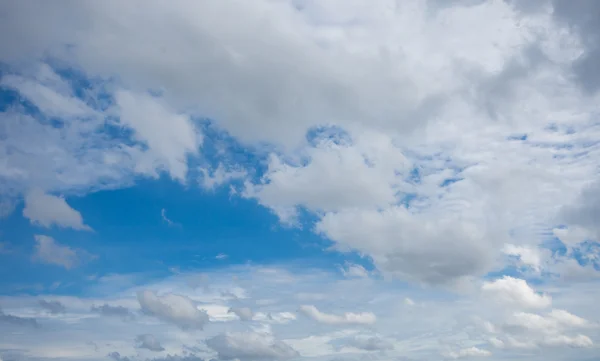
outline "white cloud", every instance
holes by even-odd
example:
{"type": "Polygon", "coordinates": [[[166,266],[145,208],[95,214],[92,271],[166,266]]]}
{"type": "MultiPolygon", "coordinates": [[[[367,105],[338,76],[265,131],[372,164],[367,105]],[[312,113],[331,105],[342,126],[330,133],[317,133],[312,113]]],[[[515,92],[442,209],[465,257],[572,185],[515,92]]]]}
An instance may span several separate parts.
{"type": "Polygon", "coordinates": [[[28,192],[25,198],[25,206],[23,210],[23,216],[35,224],[48,228],[54,225],[61,227],[71,228],[78,230],[91,230],[91,228],[85,224],[81,215],[78,211],[70,207],[63,198],[44,193],[41,189],[36,188],[28,192]]]}
{"type": "Polygon", "coordinates": [[[64,246],[58,243],[51,237],[43,235],[35,235],[35,242],[36,242],[33,256],[33,260],[44,263],[56,265],[69,269],[73,268],[79,265],[81,261],[78,251],[67,246],[64,246]]]}
{"type": "Polygon", "coordinates": [[[522,246],[517,246],[510,244],[505,244],[502,250],[505,255],[513,256],[518,257],[520,262],[525,265],[533,268],[534,270],[539,272],[541,267],[542,259],[541,255],[539,250],[530,247],[522,246]]]}
{"type": "Polygon", "coordinates": [[[202,139],[187,115],[178,114],[162,103],[159,98],[154,98],[146,94],[139,94],[122,90],[116,93],[116,101],[119,108],[120,123],[134,130],[134,139],[143,142],[148,146],[148,150],[141,155],[135,168],[138,172],[156,176],[156,169],[163,169],[170,173],[172,178],[181,181],[185,181],[188,169],[186,156],[197,153],[202,139]]]}
{"type": "Polygon", "coordinates": [[[317,225],[317,231],[337,242],[338,247],[353,249],[370,255],[379,269],[409,280],[435,284],[450,283],[471,275],[484,273],[488,269],[492,252],[491,243],[493,237],[482,223],[463,221],[458,216],[433,212],[429,214],[416,214],[402,207],[397,206],[379,210],[371,210],[351,209],[325,215],[317,225]]]}
{"type": "MultiPolygon", "coordinates": [[[[537,314],[546,321],[539,322],[534,313],[511,310],[504,312],[468,293],[449,295],[443,291],[419,288],[410,290],[421,306],[408,309],[397,303],[406,296],[406,283],[397,281],[377,279],[366,280],[340,278],[339,273],[297,268],[269,267],[273,273],[265,272],[261,267],[231,266],[207,271],[210,281],[206,289],[193,289],[186,282],[196,274],[177,274],[164,279],[150,279],[146,281],[121,275],[108,278],[102,281],[90,280],[81,297],[53,295],[29,296],[25,295],[1,296],[0,301],[6,314],[28,319],[36,316],[40,327],[24,334],[4,325],[0,325],[4,337],[0,343],[10,344],[14,352],[27,352],[28,357],[102,360],[111,352],[119,352],[122,357],[150,359],[158,354],[152,351],[138,348],[137,336],[151,333],[164,349],[163,354],[184,358],[183,350],[202,359],[214,359],[216,350],[203,347],[202,342],[220,335],[224,349],[234,347],[238,355],[248,353],[276,355],[278,342],[286,343],[304,358],[334,359],[339,358],[439,359],[441,354],[450,351],[455,352],[472,347],[487,349],[482,343],[487,341],[495,348],[494,359],[519,357],[537,361],[588,358],[596,357],[595,347],[574,347],[586,344],[586,338],[594,343],[600,335],[594,301],[598,295],[598,287],[557,284],[553,288],[553,301],[561,307],[537,314]],[[135,294],[141,287],[186,297],[207,310],[212,321],[202,330],[183,330],[165,325],[171,320],[137,317],[126,322],[110,317],[99,317],[90,309],[94,305],[108,305],[125,307],[135,313],[140,305],[135,294]],[[275,322],[289,316],[284,310],[297,307],[296,294],[300,291],[313,294],[323,294],[324,298],[314,299],[316,307],[338,309],[364,308],[378,310],[377,322],[364,327],[348,324],[331,325],[300,317],[293,322],[275,322]],[[63,303],[66,313],[53,314],[42,312],[38,303],[40,297],[63,303]],[[252,307],[254,316],[251,322],[242,322],[227,310],[234,308],[252,307]],[[294,278],[285,288],[273,274],[291,273],[294,278]],[[235,299],[222,296],[221,292],[233,292],[246,295],[235,299]],[[254,337],[235,336],[231,334],[246,334],[250,329],[260,341],[254,342],[254,337]],[[489,318],[489,322],[474,322],[474,317],[489,318]],[[95,345],[87,344],[92,334],[95,345]],[[43,331],[52,326],[54,333],[43,331]]],[[[161,301],[177,309],[175,302],[161,301]]]]}
{"type": "Polygon", "coordinates": [[[492,355],[491,351],[481,349],[476,347],[470,347],[466,348],[456,351],[451,351],[443,355],[446,357],[453,359],[458,359],[472,357],[487,357],[492,355]]]}
{"type": "Polygon", "coordinates": [[[230,169],[226,168],[223,164],[219,164],[215,170],[211,171],[204,168],[200,169],[202,176],[200,180],[199,180],[203,188],[208,190],[212,190],[221,185],[229,182],[233,180],[244,179],[249,175],[245,170],[241,169],[234,168],[230,169]]]}
{"type": "MultiPolygon", "coordinates": [[[[524,249],[539,244],[556,224],[560,206],[581,207],[589,197],[579,195],[595,181],[598,155],[590,146],[599,136],[592,120],[598,109],[594,93],[581,93],[581,83],[571,76],[588,44],[578,31],[565,31],[560,15],[566,8],[547,6],[526,14],[512,2],[440,5],[439,0],[406,3],[332,2],[326,5],[317,2],[269,1],[172,4],[166,14],[162,2],[147,2],[143,9],[116,1],[60,7],[14,4],[10,10],[15,15],[2,24],[3,33],[24,34],[19,42],[4,38],[0,59],[12,65],[25,58],[35,66],[15,66],[22,74],[3,77],[4,84],[36,104],[42,114],[35,119],[16,108],[3,113],[0,173],[13,194],[35,186],[68,192],[126,185],[139,173],[156,177],[162,170],[181,182],[198,167],[187,160],[198,156],[202,136],[191,119],[210,119],[218,130],[226,132],[251,150],[272,151],[267,171],[257,183],[245,176],[242,168],[216,156],[214,170],[202,168],[201,184],[209,188],[237,179],[247,179],[245,195],[272,209],[283,221],[294,225],[298,207],[305,207],[319,219],[317,230],[332,238],[340,248],[352,249],[373,257],[378,268],[401,278],[432,284],[449,283],[481,275],[495,267],[494,260],[505,242],[524,249]],[[39,63],[49,57],[96,80],[84,96],[76,95],[66,77],[39,63]],[[353,222],[360,237],[339,232],[352,220],[380,218],[372,222],[353,222]],[[218,22],[242,11],[246,16],[242,22],[218,22]],[[45,124],[52,117],[65,118],[62,128],[45,124]],[[110,132],[124,127],[133,132],[122,139],[110,132]],[[35,33],[26,24],[38,24],[35,33]],[[411,230],[403,233],[393,227],[411,230]]],[[[568,220],[574,225],[587,219],[579,212],[572,213],[580,220],[568,220]]]]}
{"type": "Polygon", "coordinates": [[[346,312],[341,315],[329,314],[321,312],[313,305],[302,305],[299,309],[300,312],[312,319],[318,322],[333,325],[370,325],[376,323],[376,316],[370,312],[364,312],[360,313],[346,312]]]}
{"type": "Polygon", "coordinates": [[[161,296],[158,295],[154,292],[147,290],[137,292],[137,297],[142,311],[163,321],[175,324],[183,329],[202,329],[209,320],[208,314],[204,311],[199,309],[189,297],[169,293],[161,296]]]}
{"type": "Polygon", "coordinates": [[[369,271],[366,270],[363,266],[356,264],[347,264],[346,266],[341,269],[344,276],[352,278],[352,277],[361,278],[368,278],[369,276],[369,271]]]}
{"type": "Polygon", "coordinates": [[[505,276],[492,282],[485,282],[482,286],[483,292],[491,297],[491,299],[501,302],[508,305],[514,305],[527,308],[544,308],[551,305],[552,299],[549,295],[536,293],[527,283],[525,280],[514,278],[509,276],[505,276]]]}
{"type": "MultiPolygon", "coordinates": [[[[71,194],[132,184],[136,175],[158,176],[162,171],[181,182],[193,176],[206,189],[237,180],[245,180],[244,195],[273,210],[284,222],[299,225],[299,209],[310,212],[316,223],[307,226],[333,241],[336,249],[357,251],[372,261],[377,271],[416,283],[454,285],[503,268],[503,252],[540,271],[550,264],[559,277],[550,280],[544,272],[535,273],[550,294],[538,294],[523,280],[504,278],[484,283],[482,292],[505,306],[495,318],[512,317],[510,326],[494,321],[494,343],[512,349],[592,345],[596,337],[578,334],[581,320],[560,312],[514,316],[520,308],[539,309],[552,305],[567,294],[594,300],[575,285],[598,277],[592,257],[584,268],[571,258],[576,251],[596,258],[598,254],[581,248],[582,240],[598,240],[598,107],[595,61],[599,36],[593,0],[576,5],[554,0],[527,12],[520,1],[471,2],[415,1],[262,1],[176,2],[166,7],[160,0],[135,3],[110,0],[101,2],[75,2],[65,7],[40,1],[7,3],[0,33],[20,35],[0,37],[0,61],[19,74],[2,74],[2,87],[14,90],[37,109],[34,113],[15,103],[0,114],[0,183],[3,187],[1,204],[16,204],[20,196],[37,187],[49,193],[71,194]],[[194,121],[205,118],[260,159],[269,154],[266,173],[251,177],[242,170],[255,168],[255,164],[238,167],[228,154],[218,154],[209,162],[218,168],[197,168],[202,136],[194,121]],[[552,229],[569,250],[564,257],[538,248],[552,242],[552,229]],[[69,83],[81,73],[90,78],[90,86],[75,92],[69,83]],[[48,59],[78,74],[61,75],[43,62],[48,59]],[[518,319],[542,326],[522,331],[518,319]],[[510,333],[513,326],[526,334],[510,333]]],[[[493,313],[479,299],[449,304],[439,300],[448,296],[432,290],[434,302],[417,293],[420,304],[399,316],[394,308],[378,311],[377,327],[392,327],[403,336],[403,350],[439,353],[435,332],[460,329],[472,313],[493,313]]],[[[349,309],[387,305],[391,297],[397,306],[406,293],[381,290],[370,300],[371,281],[348,279],[351,291],[337,285],[310,290],[325,295],[312,312],[327,321],[346,318],[317,311],[343,302],[349,309]],[[339,291],[344,300],[330,300],[339,291]]],[[[278,305],[278,288],[291,289],[297,275],[276,275],[279,283],[251,307],[265,324],[297,304],[278,305]]],[[[308,337],[296,328],[286,335],[314,346],[313,352],[333,357],[331,335],[308,337]]],[[[71,268],[76,251],[46,240],[43,253],[56,264],[71,268]]],[[[87,351],[54,345],[30,357],[75,355],[76,359],[91,358],[87,351]]],[[[165,321],[174,317],[164,299],[154,294],[154,312],[165,321]]],[[[227,324],[234,316],[222,316],[231,307],[246,307],[242,304],[211,304],[211,311],[227,324]]],[[[168,352],[179,352],[181,344],[167,340],[163,345],[168,352]]],[[[305,322],[297,320],[273,328],[302,327],[305,322]]],[[[71,226],[86,227],[68,212],[71,226]]],[[[456,352],[478,344],[469,338],[456,352]]],[[[188,299],[184,313],[195,314],[188,299]]],[[[121,339],[133,340],[140,330],[121,339]]],[[[560,356],[541,352],[539,358],[560,356]]]]}
{"type": "Polygon", "coordinates": [[[224,360],[242,359],[243,360],[285,360],[297,357],[299,356],[298,352],[284,342],[276,340],[271,337],[261,334],[252,332],[240,332],[236,333],[227,333],[216,336],[206,340],[206,344],[212,349],[216,351],[219,359],[224,360]]]}

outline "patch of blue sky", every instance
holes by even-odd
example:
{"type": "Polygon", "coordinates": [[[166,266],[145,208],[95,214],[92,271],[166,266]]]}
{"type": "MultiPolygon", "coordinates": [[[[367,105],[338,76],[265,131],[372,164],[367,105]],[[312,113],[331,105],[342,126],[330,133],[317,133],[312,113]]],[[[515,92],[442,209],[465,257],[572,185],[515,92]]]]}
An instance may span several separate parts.
{"type": "MultiPolygon", "coordinates": [[[[369,262],[353,252],[345,253],[325,251],[331,246],[330,242],[313,233],[311,227],[298,228],[281,228],[275,215],[252,200],[230,197],[226,187],[209,192],[196,187],[187,187],[164,176],[157,180],[139,179],[134,187],[96,192],[83,197],[71,197],[66,200],[74,208],[80,211],[94,232],[77,232],[56,228],[46,229],[31,225],[22,216],[22,207],[18,208],[11,216],[0,221],[0,228],[7,230],[2,238],[8,240],[13,251],[10,255],[0,255],[7,266],[1,271],[11,273],[0,276],[0,289],[9,292],[19,285],[41,283],[48,287],[57,279],[73,284],[69,289],[71,293],[84,286],[91,275],[104,275],[108,272],[122,274],[150,271],[160,275],[175,267],[183,271],[204,271],[233,264],[256,263],[262,264],[294,262],[302,262],[309,266],[333,269],[346,262],[361,263],[368,267],[369,262]],[[62,244],[74,248],[81,248],[98,257],[70,271],[54,265],[30,264],[35,234],[44,234],[52,237],[62,244]],[[167,210],[168,218],[180,226],[172,227],[161,218],[161,209],[167,210]],[[220,253],[228,256],[225,260],[217,258],[220,253]]],[[[315,220],[307,213],[302,215],[302,222],[309,225],[315,220]]]]}

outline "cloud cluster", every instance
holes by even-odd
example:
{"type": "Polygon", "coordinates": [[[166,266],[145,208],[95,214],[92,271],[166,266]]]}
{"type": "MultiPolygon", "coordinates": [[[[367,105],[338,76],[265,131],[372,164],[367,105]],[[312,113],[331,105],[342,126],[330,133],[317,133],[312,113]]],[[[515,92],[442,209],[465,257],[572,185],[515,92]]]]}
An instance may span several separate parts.
{"type": "Polygon", "coordinates": [[[11,67],[1,81],[3,89],[21,95],[27,106],[12,105],[2,112],[0,174],[9,198],[29,194],[24,214],[37,224],[88,229],[80,215],[52,192],[71,193],[130,184],[136,176],[157,177],[161,172],[180,182],[193,182],[207,190],[238,179],[245,185],[233,193],[254,199],[277,214],[283,223],[297,226],[300,208],[316,216],[314,230],[330,239],[338,250],[357,251],[370,257],[380,271],[403,279],[428,284],[454,284],[491,272],[502,249],[540,272],[536,250],[548,237],[547,232],[562,222],[559,209],[566,206],[564,220],[572,226],[593,227],[595,187],[598,129],[593,120],[598,110],[593,63],[597,49],[598,28],[588,16],[597,6],[588,1],[570,9],[563,1],[542,1],[535,11],[511,1],[444,4],[423,0],[406,3],[332,2],[328,4],[260,1],[249,4],[226,0],[215,4],[179,2],[167,6],[154,0],[140,7],[115,1],[54,7],[44,3],[5,5],[13,16],[2,24],[3,33],[22,33],[19,43],[4,37],[0,59],[11,67]],[[212,159],[203,159],[204,119],[244,148],[254,150],[267,163],[266,171],[254,177],[247,164],[231,164],[226,146],[212,159]],[[244,21],[224,22],[215,20],[244,12],[244,21]],[[26,24],[36,23],[42,36],[34,36],[26,24]],[[87,84],[83,93],[74,84],[87,84]]]}

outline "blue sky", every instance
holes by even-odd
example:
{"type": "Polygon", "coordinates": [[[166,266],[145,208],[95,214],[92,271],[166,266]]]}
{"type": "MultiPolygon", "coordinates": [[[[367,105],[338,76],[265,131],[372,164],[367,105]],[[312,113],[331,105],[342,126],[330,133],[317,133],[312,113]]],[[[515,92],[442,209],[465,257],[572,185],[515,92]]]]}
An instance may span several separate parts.
{"type": "Polygon", "coordinates": [[[539,0],[534,7],[507,1],[441,3],[436,0],[387,1],[223,1],[53,3],[4,1],[0,7],[0,181],[0,361],[47,360],[185,361],[390,360],[594,360],[600,358],[600,320],[595,308],[600,292],[600,185],[600,84],[596,69],[600,39],[596,1],[539,0]]]}

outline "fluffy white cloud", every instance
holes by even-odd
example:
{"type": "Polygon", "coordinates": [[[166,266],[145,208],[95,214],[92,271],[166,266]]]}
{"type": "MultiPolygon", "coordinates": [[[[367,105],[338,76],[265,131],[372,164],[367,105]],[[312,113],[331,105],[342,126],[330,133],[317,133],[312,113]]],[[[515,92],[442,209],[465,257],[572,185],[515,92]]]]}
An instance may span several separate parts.
{"type": "Polygon", "coordinates": [[[69,269],[73,268],[79,265],[85,252],[57,243],[53,238],[45,235],[35,235],[35,247],[33,256],[33,260],[44,263],[56,265],[69,269]]]}
{"type": "Polygon", "coordinates": [[[33,223],[47,228],[53,225],[61,227],[72,228],[78,230],[92,230],[89,226],[85,225],[82,217],[80,213],[69,206],[66,202],[64,198],[44,193],[41,189],[36,188],[28,192],[25,198],[25,206],[23,210],[23,216],[28,219],[33,223]]]}
{"type": "Polygon", "coordinates": [[[284,342],[276,340],[271,337],[261,334],[252,332],[239,332],[235,333],[227,333],[216,336],[206,340],[206,344],[212,349],[217,352],[218,358],[222,360],[232,360],[236,359],[247,360],[285,360],[298,357],[299,353],[284,342]]]}
{"type": "Polygon", "coordinates": [[[397,206],[381,210],[349,210],[326,214],[317,225],[318,231],[336,242],[341,249],[354,249],[370,255],[381,270],[412,280],[435,284],[451,282],[470,275],[483,273],[488,269],[492,253],[491,242],[494,238],[481,223],[461,221],[459,217],[441,214],[416,214],[403,207],[397,206]]]}
{"type": "Polygon", "coordinates": [[[525,312],[516,312],[508,316],[502,323],[487,330],[496,336],[490,337],[490,344],[498,348],[521,349],[528,349],[544,347],[574,347],[583,348],[592,347],[594,343],[587,335],[579,333],[582,329],[588,329],[593,326],[586,320],[567,311],[558,309],[555,309],[544,315],[525,312]]]}
{"type": "Polygon", "coordinates": [[[492,282],[486,282],[481,286],[484,293],[489,295],[492,299],[510,305],[515,305],[520,307],[533,308],[542,308],[550,306],[552,301],[551,296],[544,294],[538,294],[529,286],[525,280],[514,278],[509,276],[505,276],[492,282]]]}
{"type": "Polygon", "coordinates": [[[375,323],[377,319],[373,313],[369,312],[356,313],[350,312],[346,312],[342,315],[328,314],[320,311],[313,305],[302,305],[299,309],[300,312],[318,322],[333,325],[370,325],[375,323]]]}
{"type": "Polygon", "coordinates": [[[532,267],[534,270],[539,272],[541,267],[542,262],[542,258],[541,254],[539,250],[531,247],[521,246],[517,246],[510,244],[505,244],[502,250],[504,254],[517,257],[522,264],[526,266],[532,267]]]}
{"type": "Polygon", "coordinates": [[[187,155],[198,153],[198,148],[202,139],[187,115],[177,114],[165,105],[161,104],[161,100],[146,94],[139,94],[122,90],[115,94],[121,124],[134,130],[134,139],[142,142],[148,146],[148,150],[141,155],[136,166],[137,171],[155,176],[157,170],[166,170],[172,178],[184,182],[187,174],[187,155]]]}
{"type": "Polygon", "coordinates": [[[137,297],[142,311],[163,321],[175,324],[183,329],[201,329],[209,320],[208,314],[204,310],[200,310],[190,298],[185,296],[173,294],[158,295],[154,292],[149,290],[144,290],[137,293],[137,297]]]}

